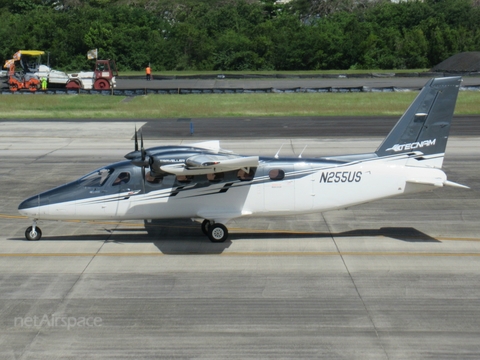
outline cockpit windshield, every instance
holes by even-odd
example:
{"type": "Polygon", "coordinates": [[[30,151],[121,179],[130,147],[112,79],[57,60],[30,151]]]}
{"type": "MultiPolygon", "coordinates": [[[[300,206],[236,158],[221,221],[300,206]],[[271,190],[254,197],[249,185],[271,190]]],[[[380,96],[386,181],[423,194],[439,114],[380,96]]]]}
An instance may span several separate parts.
{"type": "Polygon", "coordinates": [[[114,169],[112,168],[105,168],[98,170],[87,175],[80,179],[79,178],[79,183],[81,186],[88,187],[100,187],[104,185],[107,180],[114,171],[114,169]]]}

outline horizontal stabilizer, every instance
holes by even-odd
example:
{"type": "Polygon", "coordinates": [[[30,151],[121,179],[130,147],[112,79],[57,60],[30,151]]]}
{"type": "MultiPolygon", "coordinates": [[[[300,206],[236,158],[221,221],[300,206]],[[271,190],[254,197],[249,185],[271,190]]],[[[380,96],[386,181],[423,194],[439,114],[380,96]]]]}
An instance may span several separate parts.
{"type": "Polygon", "coordinates": [[[407,180],[407,183],[415,184],[420,185],[426,185],[438,187],[442,187],[444,186],[444,182],[440,181],[434,181],[419,179],[417,180],[407,180]]]}
{"type": "Polygon", "coordinates": [[[449,186],[466,189],[471,189],[467,186],[463,185],[450,181],[446,180],[445,181],[441,181],[441,179],[429,180],[417,179],[419,180],[407,180],[407,183],[423,185],[426,185],[438,187],[449,186]],[[439,181],[434,181],[437,180],[439,181]]]}
{"type": "Polygon", "coordinates": [[[470,187],[460,184],[450,181],[448,181],[448,180],[444,182],[444,185],[449,186],[460,188],[466,189],[470,189],[470,187]]]}

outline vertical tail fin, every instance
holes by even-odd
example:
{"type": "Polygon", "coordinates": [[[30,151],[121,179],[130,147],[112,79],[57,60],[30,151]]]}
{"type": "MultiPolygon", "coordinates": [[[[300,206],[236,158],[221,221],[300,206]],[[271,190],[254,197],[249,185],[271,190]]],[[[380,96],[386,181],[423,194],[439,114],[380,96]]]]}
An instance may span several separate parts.
{"type": "Polygon", "coordinates": [[[434,78],[427,82],[427,83],[376,151],[377,156],[379,157],[416,151],[420,151],[426,156],[431,155],[437,159],[434,163],[434,167],[441,167],[450,129],[451,123],[462,77],[448,77],[446,78],[434,78]]]}

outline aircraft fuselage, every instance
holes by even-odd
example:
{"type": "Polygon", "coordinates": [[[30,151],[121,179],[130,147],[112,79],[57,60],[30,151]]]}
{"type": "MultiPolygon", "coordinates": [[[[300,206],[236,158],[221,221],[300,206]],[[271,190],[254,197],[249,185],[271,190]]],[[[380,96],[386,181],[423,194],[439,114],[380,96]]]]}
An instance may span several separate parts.
{"type": "Polygon", "coordinates": [[[262,158],[257,168],[251,170],[250,174],[240,174],[237,170],[216,174],[216,180],[205,174],[183,177],[167,174],[160,178],[151,178],[148,173],[144,182],[141,168],[133,165],[128,161],[112,164],[87,175],[75,181],[31,197],[19,205],[20,214],[36,219],[53,220],[121,220],[183,218],[214,218],[224,222],[232,218],[251,215],[272,216],[319,212],[352,206],[361,203],[411,192],[431,189],[435,178],[440,184],[447,178],[441,169],[411,167],[409,164],[415,156],[402,155],[389,158],[379,158],[362,161],[344,162],[315,159],[284,159],[262,158]],[[411,171],[417,177],[429,178],[432,185],[407,183],[411,171]]]}

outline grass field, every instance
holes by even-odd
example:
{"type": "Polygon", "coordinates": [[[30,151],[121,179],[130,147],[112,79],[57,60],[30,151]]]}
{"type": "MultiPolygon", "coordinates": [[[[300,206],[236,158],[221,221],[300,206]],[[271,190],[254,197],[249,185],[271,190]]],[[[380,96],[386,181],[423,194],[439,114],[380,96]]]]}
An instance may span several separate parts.
{"type": "MultiPolygon", "coordinates": [[[[417,92],[405,93],[306,93],[272,94],[216,94],[194,95],[158,95],[138,96],[126,102],[124,96],[66,95],[19,96],[5,95],[0,96],[0,118],[150,118],[172,118],[187,117],[191,118],[214,117],[237,117],[300,116],[328,116],[401,115],[416,96],[417,92]]],[[[455,113],[464,115],[473,114],[480,114],[480,92],[460,92],[455,113]]]]}

